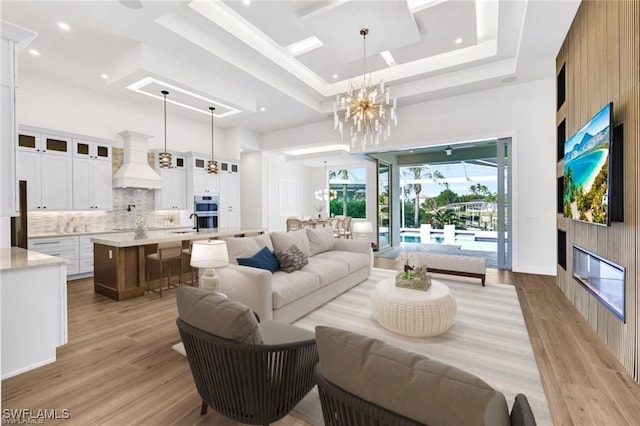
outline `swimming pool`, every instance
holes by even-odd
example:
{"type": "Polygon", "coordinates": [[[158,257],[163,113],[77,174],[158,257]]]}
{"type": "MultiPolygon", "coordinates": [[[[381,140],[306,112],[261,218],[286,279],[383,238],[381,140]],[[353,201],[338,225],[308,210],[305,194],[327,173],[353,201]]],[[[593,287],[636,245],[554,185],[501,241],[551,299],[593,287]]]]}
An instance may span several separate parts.
{"type": "MultiPolygon", "coordinates": [[[[485,238],[481,241],[477,241],[475,236],[470,234],[471,235],[456,235],[454,242],[454,245],[459,245],[461,250],[473,250],[482,251],[497,252],[497,241],[494,239],[485,238]]],[[[401,231],[400,234],[401,243],[422,243],[419,232],[405,231],[401,231]]],[[[441,235],[432,233],[430,236],[430,241],[427,243],[436,244],[444,244],[444,237],[441,235]]]]}

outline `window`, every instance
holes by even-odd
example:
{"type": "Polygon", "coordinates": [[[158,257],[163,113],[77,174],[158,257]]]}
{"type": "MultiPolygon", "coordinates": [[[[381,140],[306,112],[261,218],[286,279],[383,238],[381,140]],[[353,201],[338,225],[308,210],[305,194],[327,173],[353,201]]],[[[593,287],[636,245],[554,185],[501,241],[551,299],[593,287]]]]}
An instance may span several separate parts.
{"type": "Polygon", "coordinates": [[[355,218],[366,218],[366,168],[353,168],[349,169],[337,169],[329,171],[329,180],[331,193],[337,194],[330,202],[330,212],[331,216],[341,215],[348,216],[355,218]]]}

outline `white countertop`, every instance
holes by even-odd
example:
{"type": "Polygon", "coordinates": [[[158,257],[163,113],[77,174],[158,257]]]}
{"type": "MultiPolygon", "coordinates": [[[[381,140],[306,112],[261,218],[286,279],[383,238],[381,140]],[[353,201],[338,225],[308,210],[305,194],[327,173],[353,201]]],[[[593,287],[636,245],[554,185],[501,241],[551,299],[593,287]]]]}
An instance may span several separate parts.
{"type": "Polygon", "coordinates": [[[0,271],[22,269],[42,266],[56,264],[62,264],[69,263],[68,259],[52,256],[38,252],[15,247],[9,247],[0,249],[0,271]]]}
{"type": "MultiPolygon", "coordinates": [[[[92,230],[81,232],[62,233],[52,232],[36,234],[32,234],[28,235],[28,239],[47,238],[55,237],[78,236],[88,235],[105,234],[112,234],[116,233],[120,234],[124,232],[133,232],[133,228],[126,228],[121,229],[115,228],[114,229],[92,230]]],[[[184,226],[160,227],[150,227],[149,230],[152,231],[165,230],[172,231],[170,230],[190,229],[193,227],[186,225],[184,226]]]]}
{"type": "Polygon", "coordinates": [[[239,236],[243,234],[266,232],[264,228],[256,228],[238,227],[236,228],[219,228],[216,230],[201,230],[199,233],[193,230],[189,231],[161,230],[149,230],[146,237],[136,237],[133,232],[126,232],[105,234],[91,238],[92,243],[115,247],[132,247],[144,245],[155,244],[163,242],[204,239],[239,236]]]}

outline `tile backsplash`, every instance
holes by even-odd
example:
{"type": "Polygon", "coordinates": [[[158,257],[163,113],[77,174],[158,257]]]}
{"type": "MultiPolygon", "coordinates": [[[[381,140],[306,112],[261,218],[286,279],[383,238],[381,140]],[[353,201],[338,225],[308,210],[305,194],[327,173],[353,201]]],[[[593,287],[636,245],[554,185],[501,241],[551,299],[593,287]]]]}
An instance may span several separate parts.
{"type": "Polygon", "coordinates": [[[55,233],[59,225],[66,225],[73,221],[72,226],[77,226],[88,231],[107,231],[116,228],[132,228],[138,216],[144,218],[149,227],[161,227],[166,225],[165,221],[170,217],[174,218],[173,225],[181,225],[181,212],[156,211],[154,196],[156,191],[143,189],[125,188],[113,189],[113,210],[93,212],[89,211],[28,212],[28,233],[32,235],[55,233]],[[136,207],[131,207],[131,211],[127,211],[129,204],[136,207]]]}

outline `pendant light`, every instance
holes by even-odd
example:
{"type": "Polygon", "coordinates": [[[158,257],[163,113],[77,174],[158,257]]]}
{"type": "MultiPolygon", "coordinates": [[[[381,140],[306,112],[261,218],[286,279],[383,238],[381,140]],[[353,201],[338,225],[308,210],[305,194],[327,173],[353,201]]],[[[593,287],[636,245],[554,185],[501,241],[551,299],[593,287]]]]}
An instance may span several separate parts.
{"type": "Polygon", "coordinates": [[[172,158],[171,154],[167,152],[167,145],[166,138],[167,140],[166,123],[166,98],[169,92],[165,90],[161,91],[164,98],[164,152],[159,153],[158,159],[160,168],[172,168],[172,158]]]}
{"type": "Polygon", "coordinates": [[[218,165],[214,158],[214,115],[215,107],[208,107],[211,112],[211,160],[207,162],[207,173],[212,174],[218,174],[218,165]]]}

